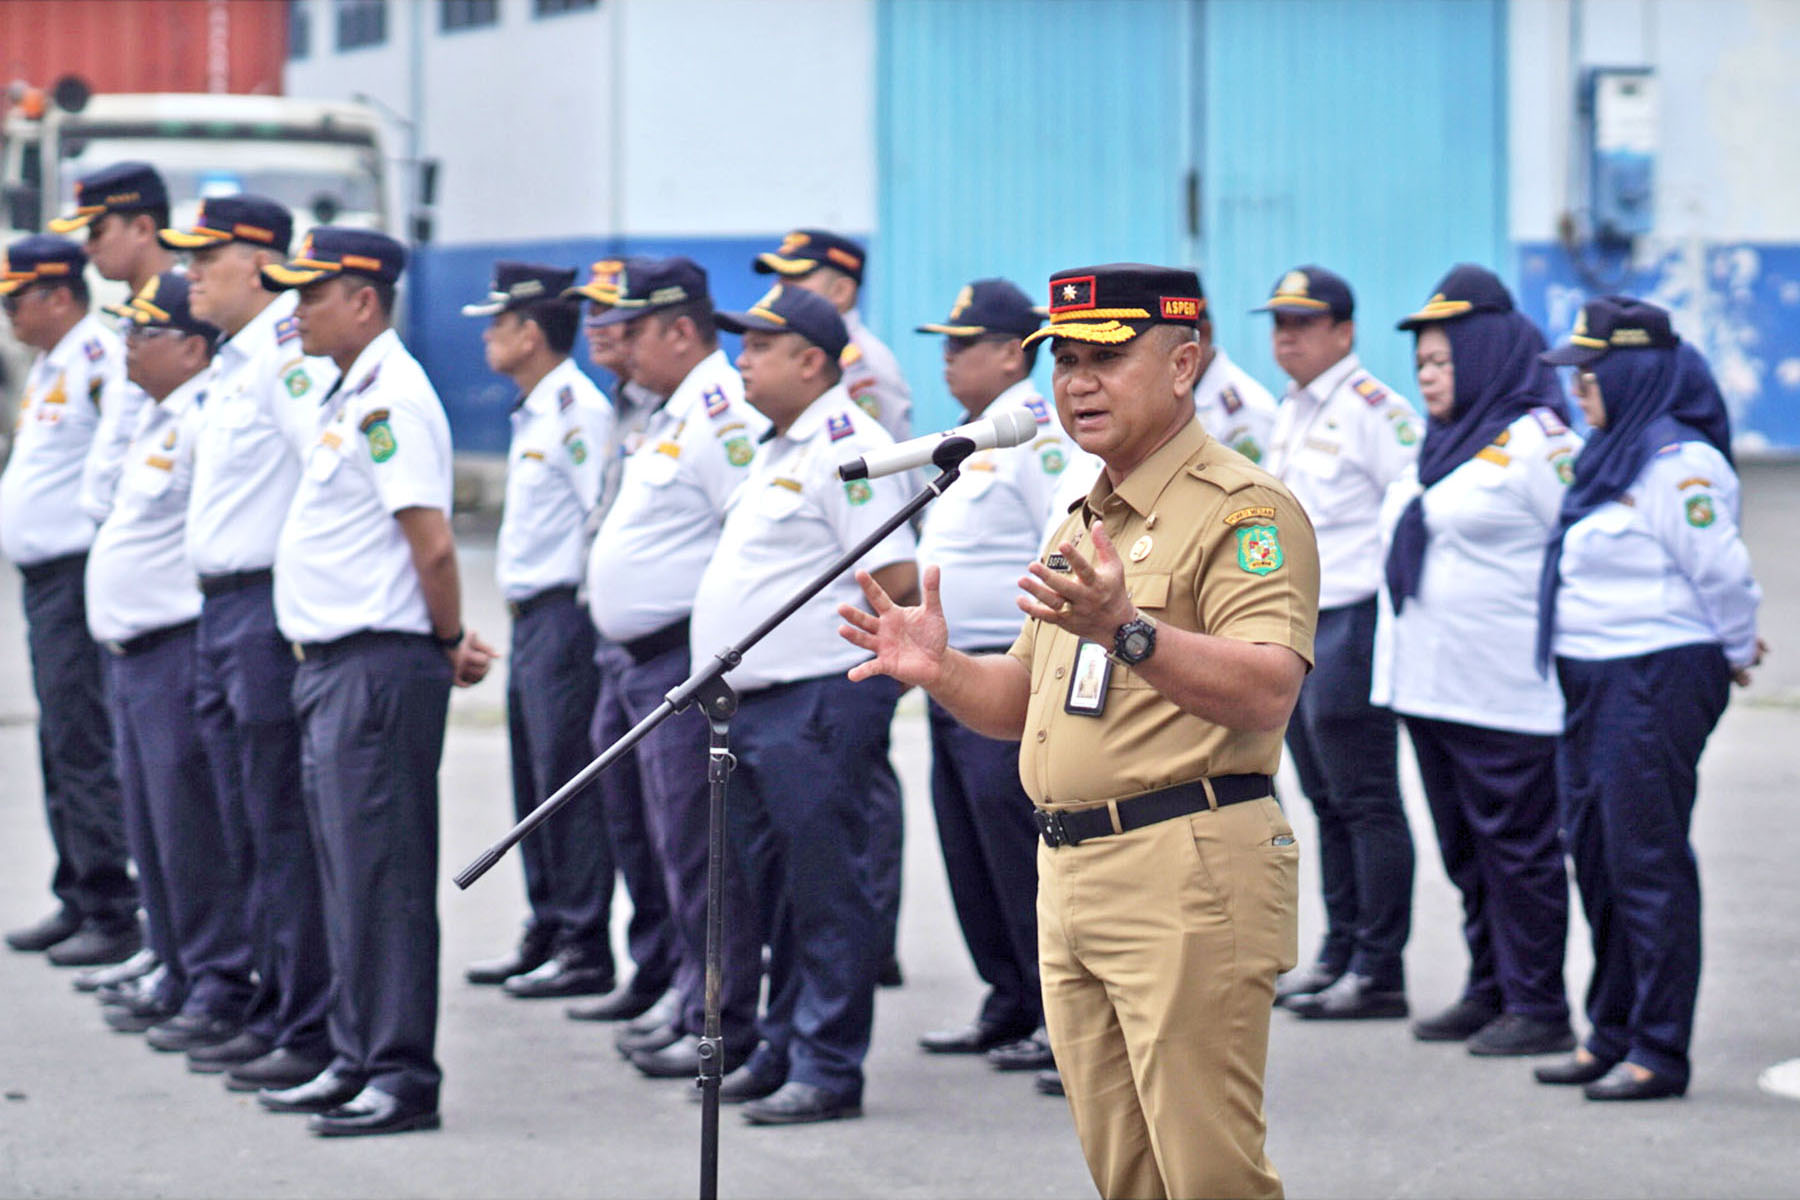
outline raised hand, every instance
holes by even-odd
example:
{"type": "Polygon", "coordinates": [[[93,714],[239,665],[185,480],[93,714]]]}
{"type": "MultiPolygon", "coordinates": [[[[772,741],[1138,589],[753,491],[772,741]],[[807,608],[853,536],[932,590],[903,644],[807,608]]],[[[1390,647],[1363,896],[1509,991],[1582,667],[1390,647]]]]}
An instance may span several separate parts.
{"type": "Polygon", "coordinates": [[[1115,631],[1133,618],[1135,611],[1125,585],[1123,564],[1102,523],[1097,519],[1091,527],[1093,558],[1091,562],[1066,540],[1056,548],[1069,562],[1069,572],[1052,571],[1041,562],[1034,561],[1019,586],[1026,594],[1018,598],[1018,606],[1023,613],[1105,646],[1111,646],[1115,631]]]}
{"type": "Polygon", "coordinates": [[[868,602],[869,612],[848,604],[839,606],[839,614],[846,623],[837,631],[844,639],[876,657],[849,670],[848,677],[856,682],[885,674],[908,686],[930,687],[938,681],[947,651],[947,627],[941,604],[939,567],[931,566],[924,571],[920,606],[899,606],[866,570],[855,574],[868,602]]]}

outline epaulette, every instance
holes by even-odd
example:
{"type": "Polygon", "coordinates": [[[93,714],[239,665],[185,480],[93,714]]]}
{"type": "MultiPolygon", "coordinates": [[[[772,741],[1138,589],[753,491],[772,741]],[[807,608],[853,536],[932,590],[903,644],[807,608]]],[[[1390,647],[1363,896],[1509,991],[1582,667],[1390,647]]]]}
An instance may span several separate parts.
{"type": "Polygon", "coordinates": [[[296,317],[290,315],[280,319],[275,323],[274,330],[277,343],[279,345],[298,340],[301,336],[296,317]]]}
{"type": "Polygon", "coordinates": [[[349,394],[353,396],[359,395],[368,390],[377,380],[381,364],[377,363],[349,394]]]}
{"type": "Polygon", "coordinates": [[[1385,402],[1389,395],[1388,391],[1370,376],[1363,374],[1351,379],[1351,388],[1371,407],[1377,406],[1385,402]]]}
{"type": "Polygon", "coordinates": [[[1568,433],[1568,427],[1553,410],[1547,407],[1539,406],[1530,410],[1540,427],[1547,436],[1560,436],[1568,433]]]}
{"type": "Polygon", "coordinates": [[[97,362],[105,357],[105,347],[98,338],[91,338],[83,343],[83,350],[89,362],[97,362]]]}
{"type": "Polygon", "coordinates": [[[1039,425],[1050,424],[1050,416],[1047,406],[1041,397],[1033,396],[1025,402],[1025,406],[1032,414],[1039,425]]]}
{"type": "Polygon", "coordinates": [[[718,385],[714,384],[706,388],[702,393],[707,415],[715,420],[729,412],[730,404],[729,400],[718,385]]]}
{"type": "Polygon", "coordinates": [[[576,399],[572,387],[565,385],[558,391],[558,399],[559,411],[566,411],[575,405],[576,399]]]}
{"type": "Polygon", "coordinates": [[[1243,408],[1243,400],[1234,387],[1228,385],[1220,393],[1221,404],[1228,415],[1234,415],[1243,408]]]}
{"type": "Polygon", "coordinates": [[[1185,475],[1215,487],[1228,494],[1234,493],[1263,483],[1264,479],[1254,472],[1247,461],[1235,461],[1228,458],[1186,467],[1185,475]]]}
{"type": "Polygon", "coordinates": [[[826,429],[830,440],[834,442],[852,436],[855,431],[853,422],[850,417],[842,413],[835,413],[827,416],[826,429]]]}

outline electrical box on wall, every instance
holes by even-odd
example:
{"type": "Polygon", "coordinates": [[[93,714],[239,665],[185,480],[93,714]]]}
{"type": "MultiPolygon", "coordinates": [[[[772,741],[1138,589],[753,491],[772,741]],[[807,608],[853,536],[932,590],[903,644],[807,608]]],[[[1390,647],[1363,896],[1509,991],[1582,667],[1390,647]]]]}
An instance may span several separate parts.
{"type": "Polygon", "coordinates": [[[1659,95],[1656,77],[1650,68],[1589,68],[1584,82],[1583,103],[1589,147],[1589,203],[1595,240],[1610,244],[1625,244],[1652,231],[1654,214],[1654,171],[1659,135],[1659,95]]]}

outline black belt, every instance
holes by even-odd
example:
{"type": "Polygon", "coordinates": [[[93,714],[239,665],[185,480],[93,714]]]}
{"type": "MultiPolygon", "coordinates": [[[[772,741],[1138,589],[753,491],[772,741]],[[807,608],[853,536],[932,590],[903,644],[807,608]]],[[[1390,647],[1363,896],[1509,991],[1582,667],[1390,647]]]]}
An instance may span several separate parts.
{"type": "Polygon", "coordinates": [[[199,576],[199,586],[203,596],[210,598],[259,586],[272,584],[273,574],[270,568],[199,576]]]}
{"type": "MultiPolygon", "coordinates": [[[[1128,831],[1211,808],[1204,781],[1195,781],[1118,801],[1113,805],[1076,810],[1034,808],[1033,817],[1046,844],[1052,848],[1128,831]],[[1113,829],[1111,809],[1116,807],[1120,828],[1113,829]]],[[[1222,807],[1273,795],[1272,778],[1264,774],[1240,774],[1214,777],[1210,781],[1217,806],[1222,807]]]]}
{"type": "Polygon", "coordinates": [[[677,647],[686,647],[689,640],[689,619],[685,617],[680,620],[642,637],[620,643],[636,665],[641,665],[677,647]]]}
{"type": "Polygon", "coordinates": [[[31,564],[20,564],[19,569],[24,579],[29,582],[37,583],[64,572],[83,568],[88,555],[87,550],[31,564]]]}
{"type": "Polygon", "coordinates": [[[107,641],[102,643],[107,650],[119,657],[127,657],[148,651],[178,636],[195,631],[198,624],[197,620],[182,623],[150,631],[122,641],[107,641]]]}
{"type": "Polygon", "coordinates": [[[553,601],[566,598],[571,601],[575,598],[577,589],[573,584],[549,587],[520,601],[509,601],[507,607],[512,618],[516,620],[553,601]]]}
{"type": "Polygon", "coordinates": [[[431,635],[400,631],[382,630],[362,630],[334,640],[320,642],[290,643],[295,659],[302,662],[323,660],[352,650],[365,645],[396,642],[417,641],[438,648],[437,642],[431,635]]]}

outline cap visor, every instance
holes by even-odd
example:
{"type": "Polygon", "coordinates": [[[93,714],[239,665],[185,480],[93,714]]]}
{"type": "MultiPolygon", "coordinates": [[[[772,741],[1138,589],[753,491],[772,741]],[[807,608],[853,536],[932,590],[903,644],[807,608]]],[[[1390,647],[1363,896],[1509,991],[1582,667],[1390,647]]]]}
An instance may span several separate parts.
{"type": "Polygon", "coordinates": [[[341,270],[315,269],[295,269],[279,263],[262,268],[261,274],[264,287],[269,290],[278,291],[302,287],[322,279],[342,274],[341,270]]]}
{"type": "Polygon", "coordinates": [[[1252,313],[1284,313],[1313,314],[1332,311],[1329,302],[1310,298],[1292,297],[1283,297],[1251,310],[1252,313]]]}
{"type": "Polygon", "coordinates": [[[594,284],[588,284],[567,288],[561,292],[559,298],[565,301],[569,300],[584,299],[611,306],[618,304],[619,294],[616,289],[606,289],[594,284]]]}
{"type": "Polygon", "coordinates": [[[469,317],[491,316],[502,312],[506,306],[504,301],[495,301],[491,300],[479,303],[463,305],[460,310],[462,315],[469,317]]]}
{"type": "Polygon", "coordinates": [[[129,301],[121,304],[103,306],[102,311],[112,316],[129,319],[136,319],[137,313],[129,301]]]}
{"type": "Polygon", "coordinates": [[[170,228],[159,231],[158,241],[167,248],[177,250],[192,250],[231,241],[233,236],[225,231],[200,228],[184,230],[170,228]]]}
{"type": "Polygon", "coordinates": [[[1607,350],[1570,345],[1566,345],[1542,353],[1539,357],[1540,361],[1553,366],[1578,366],[1587,364],[1603,356],[1607,350]]]}
{"type": "MultiPolygon", "coordinates": [[[[1022,346],[1030,346],[1045,339],[1065,339],[1093,344],[1116,345],[1132,340],[1142,331],[1135,324],[1116,321],[1088,322],[1066,321],[1046,326],[1022,338],[1022,346]]],[[[1143,322],[1143,327],[1148,329],[1150,322],[1143,322]]]]}
{"type": "Polygon", "coordinates": [[[0,282],[0,296],[9,296],[20,290],[34,280],[6,280],[0,282]]]}
{"type": "Polygon", "coordinates": [[[622,301],[616,298],[601,302],[613,305],[604,312],[595,315],[586,322],[590,326],[606,326],[626,323],[636,318],[671,306],[659,306],[655,307],[622,301]]]}
{"type": "Polygon", "coordinates": [[[759,331],[779,333],[800,333],[789,326],[774,322],[747,312],[727,312],[721,311],[714,314],[715,324],[720,328],[732,333],[741,334],[751,331],[759,331]]]}
{"type": "Polygon", "coordinates": [[[47,222],[47,228],[51,233],[63,234],[73,232],[86,227],[101,214],[100,212],[80,213],[65,217],[53,218],[47,222]]]}
{"type": "Polygon", "coordinates": [[[974,325],[927,324],[916,327],[916,332],[928,334],[937,334],[953,337],[976,337],[992,331],[986,327],[974,325]]]}
{"type": "Polygon", "coordinates": [[[1453,319],[1474,312],[1474,305],[1468,301],[1441,301],[1428,304],[1418,311],[1404,318],[1396,324],[1396,328],[1402,330],[1413,330],[1427,324],[1453,319]]]}
{"type": "Polygon", "coordinates": [[[817,259],[791,259],[782,257],[772,252],[758,254],[754,264],[755,270],[759,273],[775,273],[790,277],[804,275],[818,268],[820,264],[817,259]]]}

